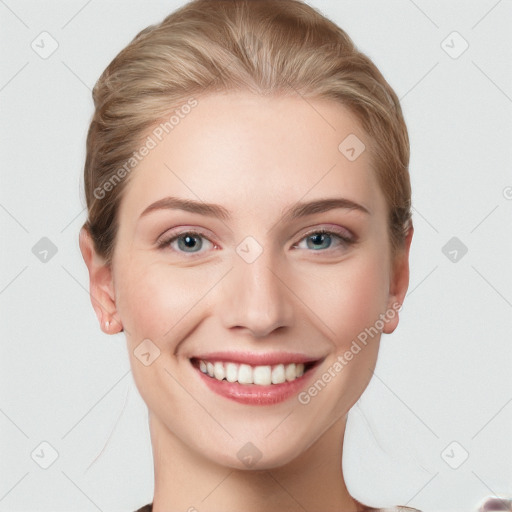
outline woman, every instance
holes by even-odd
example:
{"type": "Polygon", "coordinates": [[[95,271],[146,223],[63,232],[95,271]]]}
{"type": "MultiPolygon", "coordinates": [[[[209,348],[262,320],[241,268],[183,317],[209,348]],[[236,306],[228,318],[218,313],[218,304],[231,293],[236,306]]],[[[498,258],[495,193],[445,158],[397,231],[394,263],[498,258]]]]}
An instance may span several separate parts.
{"type": "Polygon", "coordinates": [[[110,334],[125,331],[136,386],[148,407],[155,474],[154,500],[140,511],[344,511],[375,510],[353,498],[346,487],[341,464],[347,413],[368,385],[375,367],[381,334],[394,332],[409,282],[408,258],[412,235],[408,134],[398,99],[375,65],[357,49],[344,31],[300,0],[193,0],[158,24],[144,29],[108,66],[94,88],[95,113],[88,133],[85,183],[88,218],[80,233],[80,247],[90,275],[91,300],[103,331],[110,334]]]}

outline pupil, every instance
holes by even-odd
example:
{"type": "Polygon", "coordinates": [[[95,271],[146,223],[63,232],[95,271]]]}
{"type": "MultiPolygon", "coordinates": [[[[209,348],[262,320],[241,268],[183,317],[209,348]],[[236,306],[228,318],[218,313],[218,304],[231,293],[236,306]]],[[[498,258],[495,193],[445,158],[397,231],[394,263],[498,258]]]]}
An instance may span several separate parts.
{"type": "Polygon", "coordinates": [[[180,240],[183,246],[188,249],[193,249],[197,247],[197,242],[195,238],[195,237],[188,235],[184,236],[180,239],[180,240]]]}
{"type": "Polygon", "coordinates": [[[316,234],[311,236],[311,238],[316,249],[317,247],[318,249],[318,245],[322,244],[324,241],[324,243],[330,238],[329,235],[327,235],[323,233],[318,233],[316,234]]]}

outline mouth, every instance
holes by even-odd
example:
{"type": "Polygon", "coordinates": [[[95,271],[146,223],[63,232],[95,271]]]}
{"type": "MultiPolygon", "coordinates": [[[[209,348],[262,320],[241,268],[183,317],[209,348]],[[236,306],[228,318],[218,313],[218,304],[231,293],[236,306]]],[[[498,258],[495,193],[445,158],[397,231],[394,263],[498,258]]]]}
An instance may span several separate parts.
{"type": "Polygon", "coordinates": [[[243,385],[272,386],[294,381],[300,378],[320,363],[320,359],[306,362],[292,362],[286,363],[282,362],[275,364],[259,365],[214,359],[207,359],[191,358],[191,362],[193,366],[204,374],[218,381],[226,381],[230,383],[237,383],[243,385]]]}
{"type": "Polygon", "coordinates": [[[291,398],[307,385],[314,374],[314,369],[320,365],[325,358],[309,358],[300,354],[281,353],[261,354],[235,353],[231,352],[202,355],[190,358],[190,362],[196,374],[209,390],[227,399],[248,405],[273,405],[291,398]]]}

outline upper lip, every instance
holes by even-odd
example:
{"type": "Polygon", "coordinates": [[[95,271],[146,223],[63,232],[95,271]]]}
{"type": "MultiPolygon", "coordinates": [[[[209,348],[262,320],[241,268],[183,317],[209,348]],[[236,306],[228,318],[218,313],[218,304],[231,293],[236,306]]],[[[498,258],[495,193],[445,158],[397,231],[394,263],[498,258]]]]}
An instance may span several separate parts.
{"type": "Polygon", "coordinates": [[[316,362],[323,357],[311,357],[300,353],[282,352],[269,352],[265,353],[243,352],[213,352],[211,353],[198,355],[190,358],[213,362],[219,361],[226,362],[231,362],[241,364],[247,364],[253,366],[259,366],[296,363],[297,364],[302,363],[306,364],[316,362]]]}

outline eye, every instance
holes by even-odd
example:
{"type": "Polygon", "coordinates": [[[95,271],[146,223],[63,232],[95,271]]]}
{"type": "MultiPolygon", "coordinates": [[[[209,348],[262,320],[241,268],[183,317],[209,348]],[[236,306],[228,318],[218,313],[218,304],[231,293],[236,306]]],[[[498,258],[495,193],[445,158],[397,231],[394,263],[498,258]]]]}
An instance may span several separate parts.
{"type": "MultiPolygon", "coordinates": [[[[310,249],[316,252],[326,252],[326,250],[342,250],[355,243],[355,241],[352,237],[341,232],[338,233],[332,230],[319,228],[306,234],[293,248],[306,249],[310,249]],[[300,244],[305,241],[306,247],[300,244]]],[[[164,250],[171,250],[174,252],[193,255],[207,251],[208,247],[202,252],[205,242],[210,245],[209,249],[218,247],[203,234],[194,230],[189,230],[170,234],[157,243],[158,248],[164,250]]]]}
{"type": "Polygon", "coordinates": [[[202,252],[204,240],[205,241],[213,246],[215,245],[201,233],[194,231],[183,231],[183,232],[169,235],[157,243],[159,249],[167,249],[169,248],[175,252],[189,254],[194,254],[202,252]]]}
{"type": "Polygon", "coordinates": [[[292,247],[305,248],[300,246],[300,242],[305,241],[306,243],[306,249],[311,249],[315,251],[325,252],[325,249],[333,250],[346,248],[355,242],[354,238],[322,228],[309,232],[306,236],[301,239],[299,243],[292,247]]]}

